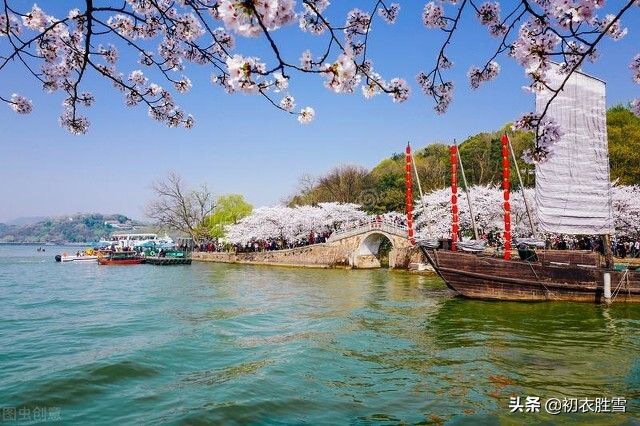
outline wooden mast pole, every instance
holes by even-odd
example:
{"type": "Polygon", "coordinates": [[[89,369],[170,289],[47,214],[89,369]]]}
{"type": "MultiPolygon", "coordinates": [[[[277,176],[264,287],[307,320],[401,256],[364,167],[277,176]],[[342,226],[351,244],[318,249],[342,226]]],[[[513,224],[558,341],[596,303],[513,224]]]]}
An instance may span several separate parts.
{"type": "MultiPolygon", "coordinates": [[[[479,237],[478,231],[475,220],[475,213],[473,207],[473,205],[464,170],[463,163],[462,163],[459,149],[456,149],[456,153],[465,188],[466,195],[467,200],[471,218],[472,228],[473,226],[474,236],[477,241],[479,237]]],[[[454,144],[457,148],[457,143],[454,138],[454,144]]]]}
{"type": "Polygon", "coordinates": [[[528,217],[532,233],[532,237],[536,238],[537,234],[530,206],[525,194],[523,182],[517,161],[513,147],[510,139],[507,133],[506,135],[507,139],[509,148],[513,162],[519,181],[520,187],[528,217]]]}
{"type": "Polygon", "coordinates": [[[411,160],[418,187],[421,203],[423,210],[423,215],[425,215],[425,221],[430,238],[433,234],[430,223],[426,220],[426,204],[424,198],[423,192],[421,186],[421,182],[419,177],[418,172],[413,153],[411,153],[411,160]]]}

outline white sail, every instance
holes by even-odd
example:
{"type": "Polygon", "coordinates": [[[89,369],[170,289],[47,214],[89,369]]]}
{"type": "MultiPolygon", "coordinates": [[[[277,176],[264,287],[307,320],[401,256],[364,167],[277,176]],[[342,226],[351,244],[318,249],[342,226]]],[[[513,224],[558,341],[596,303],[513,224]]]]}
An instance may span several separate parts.
{"type": "MultiPolygon", "coordinates": [[[[546,162],[536,165],[536,189],[535,196],[538,224],[538,229],[543,232],[590,235],[614,233],[613,219],[606,119],[605,82],[576,71],[567,81],[564,88],[552,102],[546,116],[555,120],[565,134],[552,146],[553,154],[546,162]]],[[[536,111],[540,114],[553,93],[549,91],[542,91],[536,95],[536,111]]],[[[549,75],[550,87],[559,88],[566,77],[550,70],[549,75]]]]}

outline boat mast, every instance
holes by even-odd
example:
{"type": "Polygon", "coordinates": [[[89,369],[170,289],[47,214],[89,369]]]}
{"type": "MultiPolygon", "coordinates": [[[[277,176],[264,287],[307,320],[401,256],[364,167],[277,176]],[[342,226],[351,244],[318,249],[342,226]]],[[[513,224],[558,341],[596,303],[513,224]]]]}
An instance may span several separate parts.
{"type": "Polygon", "coordinates": [[[478,240],[479,236],[478,231],[475,220],[475,213],[473,209],[473,205],[465,174],[463,165],[460,154],[460,150],[457,147],[457,143],[454,138],[454,144],[456,147],[456,154],[460,168],[461,173],[463,178],[463,182],[465,187],[465,191],[470,213],[473,230],[475,239],[478,240]]]}
{"type": "MultiPolygon", "coordinates": [[[[421,203],[423,210],[423,214],[426,220],[426,205],[421,185],[421,182],[419,177],[417,168],[412,151],[410,155],[411,157],[411,161],[416,179],[418,187],[421,203]]],[[[429,233],[429,237],[433,235],[431,227],[428,221],[424,220],[427,227],[427,232],[429,233]]]]}
{"type": "Polygon", "coordinates": [[[523,182],[517,161],[513,147],[510,138],[507,133],[505,133],[508,143],[509,148],[515,169],[519,180],[520,188],[523,198],[525,206],[531,229],[532,233],[532,238],[536,238],[536,234],[537,234],[532,215],[529,203],[526,197],[523,182]]]}

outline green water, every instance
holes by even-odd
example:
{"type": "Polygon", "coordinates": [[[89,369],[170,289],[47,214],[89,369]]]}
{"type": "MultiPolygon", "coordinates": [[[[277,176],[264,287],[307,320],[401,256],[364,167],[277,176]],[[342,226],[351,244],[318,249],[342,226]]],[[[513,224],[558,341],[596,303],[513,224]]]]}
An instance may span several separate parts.
{"type": "Polygon", "coordinates": [[[148,265],[112,266],[55,263],[52,258],[60,249],[39,253],[31,246],[0,246],[0,423],[31,424],[40,419],[56,424],[404,424],[427,423],[468,424],[640,424],[640,305],[615,305],[609,309],[590,304],[481,302],[454,298],[438,279],[382,270],[369,271],[315,270],[195,263],[190,266],[160,267],[148,265]],[[615,398],[626,398],[625,413],[565,412],[553,416],[544,411],[544,401],[550,398],[615,398]],[[543,405],[538,413],[511,413],[510,397],[539,397],[543,405]]]}

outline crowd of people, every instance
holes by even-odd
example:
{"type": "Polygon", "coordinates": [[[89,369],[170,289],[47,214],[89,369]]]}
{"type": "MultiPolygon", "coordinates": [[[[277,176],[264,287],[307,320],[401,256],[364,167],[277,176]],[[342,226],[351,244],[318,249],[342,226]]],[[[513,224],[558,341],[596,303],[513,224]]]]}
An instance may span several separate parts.
{"type": "MultiPolygon", "coordinates": [[[[193,247],[193,251],[204,252],[222,252],[245,253],[271,251],[297,248],[326,242],[333,232],[310,232],[309,235],[293,241],[288,241],[282,238],[274,238],[256,241],[250,241],[243,245],[225,243],[221,239],[202,242],[193,247]]],[[[584,236],[580,237],[564,235],[554,236],[548,235],[544,237],[545,249],[566,250],[590,250],[605,254],[603,237],[595,236],[584,236]]],[[[336,227],[335,232],[347,232],[367,225],[373,228],[381,228],[383,224],[405,229],[407,225],[405,218],[400,215],[388,217],[379,215],[375,215],[366,220],[361,220],[354,222],[345,222],[336,227]]],[[[616,257],[623,258],[629,257],[636,258],[640,257],[640,239],[629,239],[623,237],[612,240],[611,246],[613,252],[616,257]]],[[[504,247],[504,237],[501,231],[495,230],[483,234],[481,238],[486,242],[489,247],[500,249],[504,247]]]]}
{"type": "MultiPolygon", "coordinates": [[[[546,250],[589,250],[598,252],[604,255],[605,251],[605,244],[602,236],[573,236],[562,235],[558,236],[547,236],[544,238],[546,250]]],[[[634,258],[640,257],[640,239],[631,239],[623,237],[611,241],[611,248],[614,256],[621,258],[629,257],[634,258]]],[[[501,233],[497,232],[489,232],[482,237],[486,241],[488,246],[500,249],[504,247],[504,239],[501,233]]]]}
{"type": "Polygon", "coordinates": [[[228,252],[243,253],[258,252],[278,250],[289,249],[306,246],[314,244],[325,243],[332,233],[327,232],[323,233],[311,232],[308,236],[292,242],[285,241],[282,239],[272,239],[248,242],[246,245],[234,244],[230,244],[219,241],[204,242],[195,246],[194,250],[201,252],[228,252]]]}
{"type": "MultiPolygon", "coordinates": [[[[293,241],[275,238],[257,241],[251,241],[244,245],[236,244],[228,244],[220,240],[208,241],[195,245],[194,251],[205,252],[225,252],[246,253],[290,249],[312,245],[326,242],[332,234],[332,232],[310,232],[308,236],[303,237],[293,241]]],[[[337,227],[336,231],[341,232],[347,231],[368,225],[374,228],[379,228],[384,224],[404,228],[407,226],[406,221],[403,217],[397,216],[391,218],[387,218],[380,215],[372,216],[367,220],[362,220],[354,222],[346,222],[342,223],[337,227]]]]}

